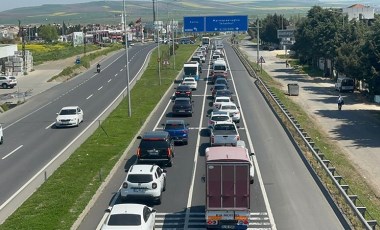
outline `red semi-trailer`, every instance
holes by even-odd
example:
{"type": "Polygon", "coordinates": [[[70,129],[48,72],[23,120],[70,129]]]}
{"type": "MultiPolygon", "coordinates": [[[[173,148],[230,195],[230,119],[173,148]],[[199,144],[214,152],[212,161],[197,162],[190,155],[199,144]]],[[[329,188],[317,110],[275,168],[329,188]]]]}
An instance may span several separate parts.
{"type": "Polygon", "coordinates": [[[207,229],[247,229],[249,225],[250,209],[250,170],[252,170],[251,165],[250,155],[245,147],[230,147],[225,146],[221,147],[211,147],[206,149],[206,211],[205,209],[206,225],[207,229]]]}

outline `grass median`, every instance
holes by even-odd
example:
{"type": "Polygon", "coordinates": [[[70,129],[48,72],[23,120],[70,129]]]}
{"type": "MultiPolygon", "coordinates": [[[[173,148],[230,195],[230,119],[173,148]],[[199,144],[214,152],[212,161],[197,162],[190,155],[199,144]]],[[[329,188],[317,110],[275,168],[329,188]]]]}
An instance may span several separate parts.
{"type": "MultiPolygon", "coordinates": [[[[62,164],[44,184],[19,208],[0,226],[0,230],[29,229],[41,229],[48,230],[69,229],[95,193],[102,182],[100,178],[105,178],[133,139],[133,138],[178,74],[182,67],[197,47],[196,45],[180,45],[176,52],[176,65],[174,70],[172,63],[173,56],[169,61],[170,65],[161,67],[162,84],[159,85],[157,55],[157,50],[153,52],[146,70],[141,78],[131,90],[132,117],[128,117],[128,100],[124,100],[110,115],[107,119],[102,122],[101,127],[76,150],[66,162],[62,164]]],[[[160,52],[167,52],[167,46],[160,46],[160,52]]]]}

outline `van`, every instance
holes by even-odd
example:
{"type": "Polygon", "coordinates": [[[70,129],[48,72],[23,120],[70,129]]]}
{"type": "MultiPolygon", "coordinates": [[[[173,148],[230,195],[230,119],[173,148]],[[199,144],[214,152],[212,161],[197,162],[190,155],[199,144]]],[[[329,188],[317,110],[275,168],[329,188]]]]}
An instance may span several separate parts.
{"type": "Polygon", "coordinates": [[[226,62],[222,59],[218,59],[213,62],[212,69],[210,72],[210,76],[214,76],[215,75],[227,77],[227,70],[228,70],[226,62]]]}
{"type": "Polygon", "coordinates": [[[355,88],[355,83],[354,79],[350,78],[338,78],[336,83],[335,84],[335,89],[340,92],[349,91],[349,92],[353,92],[355,88]]]}

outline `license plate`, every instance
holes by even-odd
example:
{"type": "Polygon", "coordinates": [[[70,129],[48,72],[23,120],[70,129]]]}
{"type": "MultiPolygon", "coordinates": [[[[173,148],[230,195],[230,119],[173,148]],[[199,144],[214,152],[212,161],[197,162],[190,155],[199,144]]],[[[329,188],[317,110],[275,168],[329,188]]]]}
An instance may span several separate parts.
{"type": "Polygon", "coordinates": [[[179,112],[185,112],[185,110],[179,110],[179,112]]]}
{"type": "Polygon", "coordinates": [[[157,152],[149,152],[149,155],[157,156],[159,153],[157,152]]]}
{"type": "Polygon", "coordinates": [[[144,190],[142,189],[134,189],[134,192],[142,192],[144,190]]]}
{"type": "Polygon", "coordinates": [[[235,226],[233,225],[222,225],[221,228],[224,229],[235,229],[235,226]]]}

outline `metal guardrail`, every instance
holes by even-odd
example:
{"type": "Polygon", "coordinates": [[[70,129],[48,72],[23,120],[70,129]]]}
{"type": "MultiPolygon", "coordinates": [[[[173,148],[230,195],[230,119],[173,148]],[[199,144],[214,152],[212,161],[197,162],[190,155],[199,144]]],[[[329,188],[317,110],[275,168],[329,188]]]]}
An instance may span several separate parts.
{"type": "Polygon", "coordinates": [[[322,167],[340,193],[340,195],[344,198],[345,202],[349,205],[354,214],[362,224],[365,229],[371,230],[375,230],[378,225],[376,220],[374,220],[363,204],[360,200],[357,195],[353,194],[352,190],[350,190],[349,186],[345,181],[342,176],[339,175],[336,169],[332,164],[325,156],[315,145],[312,139],[304,130],[298,122],[290,113],[285,106],[273,92],[269,88],[266,84],[257,74],[243,54],[241,52],[238,47],[232,46],[234,50],[245,67],[250,75],[258,80],[262,84],[265,89],[271,96],[273,100],[290,122],[297,131],[299,135],[303,140],[308,148],[312,153],[314,157],[322,167]]]}

